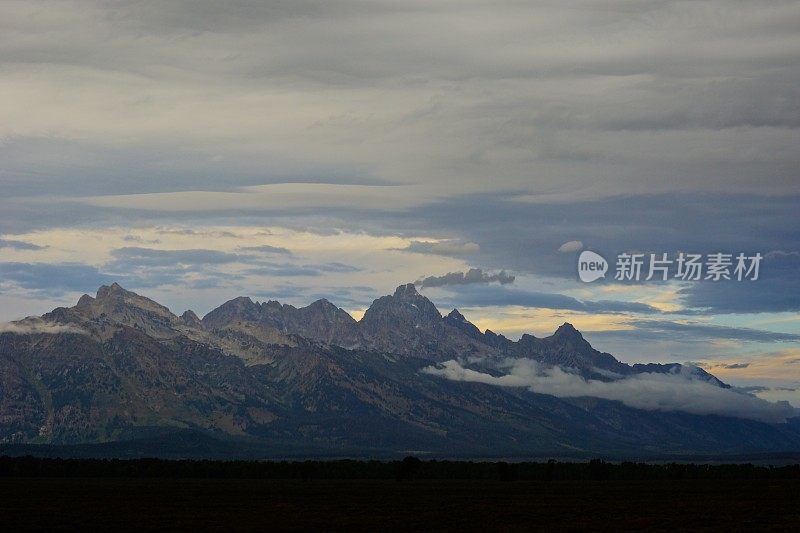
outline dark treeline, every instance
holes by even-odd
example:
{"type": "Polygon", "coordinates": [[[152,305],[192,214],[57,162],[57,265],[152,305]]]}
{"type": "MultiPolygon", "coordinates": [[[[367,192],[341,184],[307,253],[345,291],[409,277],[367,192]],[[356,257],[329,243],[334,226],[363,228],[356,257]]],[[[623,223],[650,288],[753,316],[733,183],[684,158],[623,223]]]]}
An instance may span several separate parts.
{"type": "Polygon", "coordinates": [[[120,460],[114,459],[67,459],[0,456],[0,477],[57,477],[202,478],[280,479],[294,480],[333,479],[438,479],[447,480],[458,479],[510,481],[519,480],[654,480],[701,479],[800,479],[800,465],[780,466],[758,466],[751,464],[653,464],[628,462],[614,463],[597,460],[579,463],[571,462],[523,462],[519,463],[421,460],[410,456],[400,461],[370,461],[348,460],[316,461],[229,461],[141,459],[120,460]]]}

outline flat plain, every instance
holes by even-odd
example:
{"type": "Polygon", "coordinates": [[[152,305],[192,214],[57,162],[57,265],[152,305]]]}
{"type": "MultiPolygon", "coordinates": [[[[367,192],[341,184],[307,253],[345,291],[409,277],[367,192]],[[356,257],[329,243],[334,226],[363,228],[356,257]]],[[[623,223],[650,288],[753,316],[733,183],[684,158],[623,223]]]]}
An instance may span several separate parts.
{"type": "Polygon", "coordinates": [[[0,478],[0,521],[6,531],[33,529],[58,530],[304,530],[313,529],[336,530],[600,530],[705,531],[800,530],[800,483],[796,480],[720,480],[586,481],[356,480],[185,479],[139,478],[0,478]]]}

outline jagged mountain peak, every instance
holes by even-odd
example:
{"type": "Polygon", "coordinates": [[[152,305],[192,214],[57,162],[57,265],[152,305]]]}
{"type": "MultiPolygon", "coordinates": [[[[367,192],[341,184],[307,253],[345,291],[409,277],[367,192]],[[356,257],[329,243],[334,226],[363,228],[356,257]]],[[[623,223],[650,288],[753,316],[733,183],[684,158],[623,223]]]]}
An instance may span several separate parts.
{"type": "Polygon", "coordinates": [[[227,308],[232,309],[256,309],[260,307],[260,304],[256,302],[247,296],[238,296],[220,305],[217,309],[227,308]]]}
{"type": "Polygon", "coordinates": [[[338,309],[338,307],[334,304],[325,298],[321,298],[306,306],[312,308],[323,308],[338,309]]]}
{"type": "Polygon", "coordinates": [[[166,307],[150,299],[125,289],[117,283],[99,287],[95,297],[85,294],[80,298],[75,306],[70,308],[59,308],[43,316],[57,322],[75,324],[98,338],[107,339],[124,327],[136,329],[149,336],[160,339],[176,337],[181,334],[180,327],[189,325],[166,307]]]}
{"type": "Polygon", "coordinates": [[[582,335],[572,324],[568,322],[564,322],[561,326],[559,326],[552,336],[553,338],[569,340],[583,341],[584,339],[582,335]]]}
{"type": "Polygon", "coordinates": [[[146,297],[125,289],[116,282],[109,285],[104,285],[98,288],[95,299],[88,295],[82,295],[74,309],[91,315],[103,313],[113,317],[121,318],[121,314],[124,310],[148,313],[169,321],[177,318],[168,308],[146,297]]]}
{"type": "Polygon", "coordinates": [[[412,299],[421,297],[414,283],[407,283],[397,287],[394,293],[394,297],[400,299],[412,299]]]}
{"type": "Polygon", "coordinates": [[[340,308],[325,298],[321,298],[313,302],[306,307],[299,310],[302,315],[307,316],[313,313],[321,313],[326,316],[340,320],[346,323],[356,323],[356,320],[346,311],[340,308]]]}
{"type": "Polygon", "coordinates": [[[259,307],[259,303],[258,303],[253,300],[248,296],[238,296],[224,303],[218,307],[241,308],[255,308],[259,307]]]}
{"type": "Polygon", "coordinates": [[[467,320],[464,316],[464,315],[459,312],[458,309],[454,308],[447,316],[447,318],[448,318],[462,322],[467,322],[467,320]]]}
{"type": "Polygon", "coordinates": [[[208,330],[221,330],[240,329],[242,324],[249,324],[248,328],[251,333],[258,331],[260,335],[266,335],[277,343],[283,342],[292,334],[308,339],[348,348],[353,348],[362,345],[357,322],[346,312],[325,299],[320,299],[305,307],[298,307],[273,300],[261,303],[253,302],[250,298],[240,297],[229,301],[208,313],[201,322],[208,330]]]}
{"type": "Polygon", "coordinates": [[[558,327],[556,331],[563,331],[578,332],[578,331],[572,324],[568,322],[564,322],[563,324],[558,327]]]}
{"type": "Polygon", "coordinates": [[[95,298],[87,294],[83,294],[79,299],[76,305],[76,307],[80,309],[89,307],[95,302],[95,298]]]}
{"type": "Polygon", "coordinates": [[[484,333],[484,335],[492,337],[503,338],[501,339],[506,339],[506,338],[503,334],[499,334],[487,328],[484,333]]]}
{"type": "Polygon", "coordinates": [[[471,338],[480,342],[486,342],[478,327],[473,324],[462,314],[457,309],[453,309],[444,319],[444,322],[450,326],[457,329],[466,334],[471,338]]]}
{"type": "Polygon", "coordinates": [[[565,322],[551,336],[540,338],[524,333],[515,345],[514,349],[518,356],[532,358],[547,364],[580,370],[586,376],[592,375],[596,368],[621,374],[627,374],[631,372],[630,366],[619,361],[610,354],[596,350],[591,345],[572,324],[565,322]]]}
{"type": "Polygon", "coordinates": [[[435,353],[438,340],[444,334],[445,324],[436,306],[428,299],[417,292],[413,284],[406,284],[398,287],[393,295],[381,297],[375,300],[358,323],[360,328],[373,347],[383,351],[406,354],[417,353],[435,353]]]}
{"type": "Polygon", "coordinates": [[[409,320],[417,324],[439,322],[442,317],[435,305],[427,298],[419,293],[413,283],[398,286],[392,296],[384,296],[375,300],[362,317],[361,323],[369,323],[380,317],[387,318],[391,316],[397,319],[401,317],[405,320],[409,320]]]}
{"type": "Polygon", "coordinates": [[[258,321],[261,313],[261,306],[253,301],[250,297],[243,296],[239,296],[228,301],[219,306],[208,313],[202,318],[202,322],[207,326],[212,328],[217,327],[229,322],[234,319],[252,321],[258,321]]]}
{"type": "Polygon", "coordinates": [[[96,299],[100,300],[110,298],[116,298],[130,296],[138,296],[138,295],[125,289],[116,282],[115,282],[110,285],[103,285],[97,289],[96,299]]]}
{"type": "Polygon", "coordinates": [[[186,310],[180,317],[183,323],[188,326],[193,327],[202,327],[202,322],[195,312],[191,310],[186,310]]]}

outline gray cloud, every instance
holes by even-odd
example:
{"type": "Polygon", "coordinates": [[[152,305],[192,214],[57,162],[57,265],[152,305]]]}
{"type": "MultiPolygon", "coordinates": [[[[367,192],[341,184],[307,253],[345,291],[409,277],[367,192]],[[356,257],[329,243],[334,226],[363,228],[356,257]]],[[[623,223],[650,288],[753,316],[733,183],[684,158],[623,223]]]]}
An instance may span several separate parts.
{"type": "MultiPolygon", "coordinates": [[[[703,312],[710,313],[785,312],[800,311],[800,299],[795,295],[800,294],[800,255],[796,252],[766,253],[761,265],[759,279],[755,281],[729,284],[711,283],[697,283],[681,290],[682,300],[687,307],[699,309],[703,312]]],[[[796,237],[789,234],[785,244],[800,249],[800,242],[796,242],[796,237]]]]}
{"type": "Polygon", "coordinates": [[[756,394],[760,392],[766,392],[772,389],[768,387],[756,385],[751,386],[747,386],[739,387],[734,388],[738,391],[749,394],[756,394]]]}
{"type": "Polygon", "coordinates": [[[205,277],[198,279],[191,280],[185,283],[190,290],[198,290],[213,289],[225,287],[231,287],[233,281],[237,281],[242,279],[242,276],[234,275],[227,275],[216,273],[206,273],[205,277]]]}
{"type": "Polygon", "coordinates": [[[455,256],[472,255],[479,252],[480,248],[478,244],[471,242],[466,242],[448,240],[444,241],[431,242],[417,241],[412,241],[409,246],[400,250],[415,253],[424,253],[448,256],[455,256]]]}
{"type": "Polygon", "coordinates": [[[337,262],[331,262],[327,263],[323,263],[312,266],[316,268],[323,272],[336,272],[340,273],[351,272],[357,272],[362,270],[361,268],[355,266],[337,262]]]}
{"type": "MultiPolygon", "coordinates": [[[[398,214],[386,214],[383,219],[372,222],[375,226],[400,228],[406,231],[421,231],[428,226],[447,232],[458,238],[468,238],[480,245],[480,252],[470,260],[494,268],[509,268],[517,272],[575,280],[575,256],[555,251],[563,244],[579,236],[584,244],[612,259],[620,252],[668,253],[673,258],[680,251],[708,254],[722,251],[767,254],[762,264],[760,280],[753,282],[693,283],[681,291],[682,302],[687,308],[722,313],[774,312],[799,310],[800,301],[792,296],[800,291],[800,279],[796,274],[800,266],[800,258],[791,252],[800,250],[800,233],[796,232],[796,206],[800,201],[800,196],[771,197],[754,195],[704,194],[635,195],[594,200],[524,203],[500,193],[456,197],[398,214]],[[784,255],[770,254],[770,250],[784,250],[784,255]]],[[[610,279],[596,284],[614,283],[610,279]]]]}
{"type": "Polygon", "coordinates": [[[207,271],[202,265],[187,265],[183,266],[153,263],[145,265],[112,261],[101,268],[81,263],[0,263],[0,278],[5,282],[27,290],[28,295],[37,298],[48,298],[62,296],[70,292],[92,293],[100,286],[117,282],[130,289],[155,287],[162,285],[183,284],[186,272],[202,272],[208,280],[215,279],[221,284],[240,278],[237,274],[207,271]]]}
{"type": "Polygon", "coordinates": [[[502,285],[512,284],[516,277],[502,270],[496,273],[489,273],[477,268],[473,268],[465,272],[453,272],[440,276],[429,276],[417,281],[416,284],[423,288],[440,287],[456,285],[486,284],[496,282],[502,285]]]}
{"type": "Polygon", "coordinates": [[[296,2],[233,0],[222,9],[213,2],[173,2],[87,2],[3,3],[0,49],[8,90],[30,100],[26,109],[40,110],[4,133],[0,147],[6,195],[104,194],[196,189],[221,190],[277,180],[407,182],[430,181],[450,191],[473,193],[491,189],[592,197],[620,192],[720,190],[769,193],[800,192],[794,176],[798,123],[797,7],[790,2],[769,0],[731,10],[723,0],[690,3],[605,1],[583,2],[567,10],[557,1],[440,3],[391,1],[296,2]],[[288,109],[279,122],[256,119],[288,109]],[[58,101],[52,93],[69,89],[58,101]]]}
{"type": "Polygon", "coordinates": [[[750,363],[733,363],[731,364],[727,364],[723,365],[724,368],[729,369],[742,369],[750,367],[750,363]]]}
{"type": "Polygon", "coordinates": [[[452,380],[477,382],[506,387],[525,387],[533,392],[567,398],[587,396],[619,401],[631,407],[648,410],[679,411],[697,414],[713,414],[753,419],[776,423],[798,415],[798,411],[786,402],[773,403],[734,390],[721,388],[698,379],[693,379],[690,372],[682,374],[666,374],[644,373],[609,382],[589,379],[557,367],[546,367],[531,359],[516,359],[507,361],[497,366],[502,373],[495,375],[465,367],[453,359],[438,366],[427,367],[424,372],[452,380]]]}
{"type": "Polygon", "coordinates": [[[454,285],[446,287],[449,293],[438,299],[437,303],[452,307],[518,306],[525,307],[567,310],[591,313],[631,313],[654,314],[661,312],[657,309],[645,303],[611,300],[580,300],[563,294],[543,292],[530,291],[499,286],[484,286],[474,285],[470,286],[454,285]]]}
{"type": "MultiPolygon", "coordinates": [[[[772,0],[748,4],[713,0],[688,3],[601,0],[568,7],[558,1],[437,3],[410,1],[272,2],[151,1],[102,3],[75,1],[0,4],[0,63],[3,93],[20,103],[0,128],[1,226],[6,233],[65,226],[173,223],[274,224],[330,231],[345,228],[373,233],[445,239],[434,246],[417,240],[407,251],[469,257],[471,264],[546,277],[574,279],[574,257],[555,251],[574,239],[608,255],[628,250],[675,252],[800,250],[797,220],[800,67],[797,2],[772,0]],[[416,207],[391,211],[355,201],[348,206],[245,207],[159,212],[87,206],[80,197],[182,191],[240,191],[243,185],[296,183],[415,184],[416,207]]],[[[798,265],[788,258],[765,262],[764,279],[751,285],[693,283],[681,293],[682,303],[693,313],[798,312],[798,265]]],[[[654,312],[644,304],[580,301],[546,293],[461,291],[456,297],[486,305],[538,305],[595,312],[654,312]]],[[[119,251],[108,269],[144,285],[180,280],[181,273],[166,271],[179,255],[119,251]]],[[[30,286],[85,286],[80,276],[105,282],[114,277],[82,265],[51,265],[66,277],[46,279],[45,265],[9,267],[7,280],[30,286]]],[[[264,250],[241,250],[242,254],[184,256],[182,269],[198,269],[194,260],[222,266],[264,250]]],[[[317,275],[327,269],[317,265],[263,265],[275,275],[317,275]]]]}
{"type": "MultiPolygon", "coordinates": [[[[514,201],[500,194],[455,197],[426,207],[412,208],[400,213],[359,214],[354,210],[329,210],[324,223],[301,215],[274,217],[264,214],[241,218],[242,222],[296,224],[303,229],[324,225],[359,231],[366,223],[376,234],[419,233],[431,227],[480,244],[474,260],[493,268],[510,268],[523,273],[574,279],[574,257],[554,251],[576,234],[608,258],[625,249],[676,253],[680,250],[710,253],[722,250],[767,253],[759,281],[744,283],[693,283],[681,291],[682,302],[690,312],[736,313],[798,311],[798,299],[793,297],[800,289],[797,273],[800,263],[793,250],[800,250],[800,235],[794,231],[798,196],[774,197],[724,195],[649,195],[555,204],[528,204],[514,201]],[[769,250],[787,250],[782,254],[769,254],[769,250]],[[494,214],[503,212],[502,220],[494,214]]],[[[175,214],[128,214],[130,223],[153,221],[168,222],[175,214]]],[[[504,297],[508,302],[524,300],[521,294],[511,294],[504,297]]],[[[491,305],[501,305],[500,295],[493,295],[491,305]]],[[[475,294],[472,299],[485,301],[489,295],[475,294]]],[[[225,219],[210,216],[206,222],[225,219]]],[[[0,210],[0,220],[8,213],[0,210]]]]}
{"type": "Polygon", "coordinates": [[[126,235],[121,238],[127,242],[134,242],[144,244],[159,244],[161,241],[158,239],[144,239],[141,237],[134,235],[126,235]]]}
{"type": "Polygon", "coordinates": [[[60,263],[56,264],[42,263],[17,263],[8,262],[0,264],[0,275],[4,281],[9,281],[32,291],[50,295],[60,295],[70,291],[83,292],[94,291],[100,285],[121,281],[119,277],[105,274],[93,266],[77,263],[60,263]]]}
{"type": "Polygon", "coordinates": [[[45,246],[41,246],[31,243],[16,240],[0,239],[0,248],[11,248],[17,250],[34,250],[32,251],[41,250],[48,248],[45,246]]]}
{"type": "Polygon", "coordinates": [[[238,262],[248,259],[239,255],[220,251],[199,249],[177,250],[165,250],[137,247],[125,247],[111,251],[114,258],[113,266],[174,266],[182,264],[195,265],[199,267],[206,265],[215,265],[238,262]]]}
{"type": "Polygon", "coordinates": [[[289,249],[281,247],[277,247],[268,245],[260,245],[258,246],[252,246],[240,247],[239,250],[246,252],[255,252],[268,254],[291,255],[292,253],[289,249]]]}
{"type": "Polygon", "coordinates": [[[177,191],[235,191],[238,187],[274,183],[332,183],[376,185],[386,183],[364,175],[357,168],[314,165],[279,157],[251,154],[246,158],[232,162],[226,158],[220,159],[211,155],[201,158],[183,143],[176,143],[175,139],[165,139],[157,143],[135,142],[113,145],[100,141],[46,137],[29,137],[13,136],[0,143],[0,157],[4,162],[4,168],[0,170],[6,196],[17,198],[62,196],[68,198],[77,194],[90,195],[135,194],[177,191]],[[143,179],[142,176],[153,176],[159,179],[143,179]],[[31,176],[30,169],[36,167],[37,172],[31,176]]]}
{"type": "Polygon", "coordinates": [[[259,266],[247,269],[247,274],[291,277],[292,276],[299,276],[310,277],[321,276],[327,273],[336,273],[357,272],[361,268],[340,263],[300,264],[265,262],[259,262],[259,266]]]}
{"type": "Polygon", "coordinates": [[[693,323],[684,323],[662,320],[635,320],[630,322],[638,331],[658,337],[667,337],[679,335],[684,336],[692,336],[704,339],[726,339],[753,342],[800,342],[800,334],[782,333],[739,327],[733,327],[693,323]]]}
{"type": "Polygon", "coordinates": [[[81,263],[40,263],[0,262],[0,281],[28,290],[30,294],[39,297],[56,297],[71,292],[93,293],[99,285],[117,282],[129,288],[144,288],[175,284],[185,285],[192,289],[205,289],[231,286],[231,282],[243,280],[243,274],[284,277],[301,276],[321,276],[327,273],[346,273],[359,271],[360,267],[335,262],[304,264],[263,261],[260,256],[249,254],[239,254],[201,249],[170,250],[136,247],[125,247],[112,250],[112,259],[100,267],[81,263]],[[251,265],[241,274],[220,271],[223,267],[232,263],[251,265]]]}
{"type": "Polygon", "coordinates": [[[757,343],[795,343],[800,342],[800,335],[791,333],[785,333],[742,327],[732,327],[690,322],[686,323],[667,320],[635,319],[628,322],[632,329],[596,331],[589,331],[585,334],[592,339],[606,342],[610,340],[622,341],[626,343],[635,343],[634,346],[651,345],[662,342],[667,342],[676,347],[680,345],[688,346],[693,345],[707,354],[711,348],[707,343],[717,340],[727,340],[757,343]]]}

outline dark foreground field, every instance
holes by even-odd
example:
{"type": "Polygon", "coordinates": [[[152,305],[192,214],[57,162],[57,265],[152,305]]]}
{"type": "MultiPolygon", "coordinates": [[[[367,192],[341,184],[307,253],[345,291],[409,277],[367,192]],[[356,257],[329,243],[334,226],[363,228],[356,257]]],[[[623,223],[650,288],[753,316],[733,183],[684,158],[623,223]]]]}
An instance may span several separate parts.
{"type": "Polygon", "coordinates": [[[440,480],[326,480],[103,478],[1,478],[0,483],[0,523],[5,531],[33,528],[52,530],[66,529],[257,530],[354,529],[375,531],[404,529],[445,530],[529,530],[533,529],[596,530],[750,530],[767,529],[797,531],[800,526],[800,489],[796,480],[665,480],[643,481],[603,480],[544,481],[440,480]]]}

